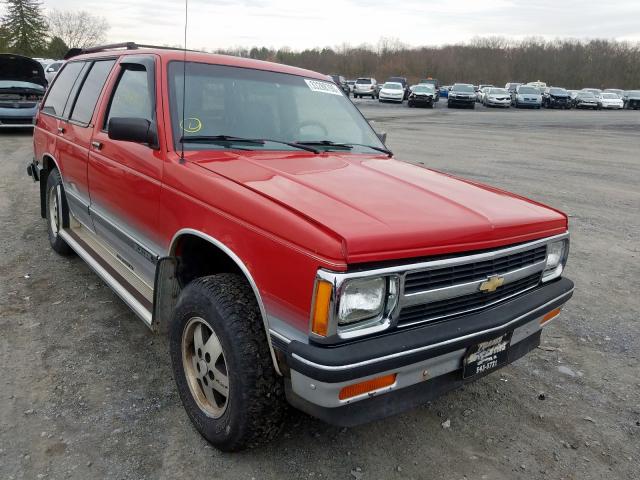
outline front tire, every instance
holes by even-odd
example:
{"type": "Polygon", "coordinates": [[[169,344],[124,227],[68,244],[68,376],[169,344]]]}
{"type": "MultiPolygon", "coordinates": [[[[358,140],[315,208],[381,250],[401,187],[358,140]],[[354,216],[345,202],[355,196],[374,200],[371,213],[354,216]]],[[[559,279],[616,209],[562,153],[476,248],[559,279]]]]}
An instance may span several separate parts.
{"type": "Polygon", "coordinates": [[[283,383],[275,372],[258,304],[248,283],[240,275],[224,273],[200,278],[191,282],[181,293],[174,311],[169,331],[170,350],[174,377],[181,400],[189,417],[200,434],[221,451],[237,451],[264,443],[274,438],[281,430],[285,409],[283,383]]]}
{"type": "Polygon", "coordinates": [[[57,169],[53,169],[49,174],[47,178],[46,191],[46,216],[48,237],[52,249],[59,254],[65,256],[73,255],[73,251],[69,245],[60,237],[59,232],[64,228],[69,227],[69,212],[61,176],[57,169]]]}

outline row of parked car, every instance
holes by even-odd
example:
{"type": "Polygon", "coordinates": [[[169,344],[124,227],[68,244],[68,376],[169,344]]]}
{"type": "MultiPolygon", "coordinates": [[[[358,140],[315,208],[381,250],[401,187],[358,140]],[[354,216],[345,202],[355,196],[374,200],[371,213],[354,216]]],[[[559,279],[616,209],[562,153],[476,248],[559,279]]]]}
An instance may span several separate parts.
{"type": "Polygon", "coordinates": [[[561,108],[565,109],[574,108],[607,109],[635,109],[640,108],[640,90],[633,90],[585,88],[581,90],[570,90],[560,87],[549,87],[541,82],[532,82],[528,84],[507,83],[504,88],[499,88],[492,85],[479,85],[475,90],[476,96],[474,100],[487,106],[511,106],[520,107],[527,106],[535,108],[561,108]]]}
{"type": "Polygon", "coordinates": [[[581,90],[569,90],[559,87],[549,87],[543,82],[530,82],[526,84],[511,82],[506,84],[504,88],[483,84],[477,85],[462,83],[440,86],[437,79],[428,78],[420,80],[416,85],[409,86],[406,77],[391,77],[383,84],[378,83],[374,77],[362,77],[355,80],[347,80],[339,75],[330,75],[335,83],[339,85],[346,94],[358,98],[368,97],[383,102],[390,101],[402,103],[406,100],[409,107],[419,106],[432,107],[442,97],[447,99],[447,107],[461,107],[474,108],[476,103],[480,103],[487,107],[548,108],[623,109],[640,109],[640,90],[633,90],[585,88],[581,90]]]}

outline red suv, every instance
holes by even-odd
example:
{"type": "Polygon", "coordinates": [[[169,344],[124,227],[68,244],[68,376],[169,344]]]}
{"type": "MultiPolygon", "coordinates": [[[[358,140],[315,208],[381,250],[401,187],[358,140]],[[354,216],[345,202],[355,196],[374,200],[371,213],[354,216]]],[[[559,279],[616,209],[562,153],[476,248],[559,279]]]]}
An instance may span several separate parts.
{"type": "Polygon", "coordinates": [[[199,432],[221,450],[235,450],[273,438],[279,430],[287,403],[330,423],[352,425],[400,412],[512,362],[538,346],[542,330],[572,295],[573,283],[562,276],[569,248],[567,216],[546,206],[500,190],[396,160],[364,118],[339,88],[320,73],[248,59],[125,44],[93,49],[70,58],[55,79],[40,108],[34,132],[34,159],[27,171],[40,184],[42,217],[46,218],[51,247],[60,254],[78,253],[154,332],[168,332],[174,376],[184,407],[199,432]]]}

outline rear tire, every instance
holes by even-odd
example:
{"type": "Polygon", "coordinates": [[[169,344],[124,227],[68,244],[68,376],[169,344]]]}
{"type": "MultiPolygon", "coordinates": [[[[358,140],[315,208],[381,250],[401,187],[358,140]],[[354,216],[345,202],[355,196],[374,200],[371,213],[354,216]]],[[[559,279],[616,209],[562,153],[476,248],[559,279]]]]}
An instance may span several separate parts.
{"type": "Polygon", "coordinates": [[[47,177],[46,192],[46,216],[48,237],[52,249],[59,254],[65,256],[73,255],[73,250],[59,235],[60,230],[69,226],[69,211],[61,176],[57,169],[52,169],[47,177]]]}
{"type": "Polygon", "coordinates": [[[170,351],[174,376],[179,394],[186,412],[200,434],[221,451],[236,451],[256,446],[272,439],[278,434],[282,426],[285,410],[283,382],[275,372],[259,308],[252,290],[241,275],[224,273],[200,278],[191,282],[181,293],[174,311],[169,331],[170,351]]]}

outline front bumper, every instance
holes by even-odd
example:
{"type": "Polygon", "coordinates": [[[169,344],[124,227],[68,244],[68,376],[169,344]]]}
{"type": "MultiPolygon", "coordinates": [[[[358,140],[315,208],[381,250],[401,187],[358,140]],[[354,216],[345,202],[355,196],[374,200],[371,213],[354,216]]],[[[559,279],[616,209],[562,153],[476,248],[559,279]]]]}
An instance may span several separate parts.
{"type": "Polygon", "coordinates": [[[400,329],[388,334],[333,347],[327,347],[295,341],[285,344],[279,343],[279,348],[285,359],[291,376],[286,381],[287,398],[292,405],[329,423],[350,426],[395,414],[424,403],[447,391],[462,385],[462,360],[468,347],[512,331],[508,363],[518,359],[539,344],[541,328],[540,320],[545,314],[567,302],[573,293],[573,282],[564,277],[490,308],[444,321],[421,324],[411,328],[400,329]],[[395,383],[387,387],[345,400],[339,400],[339,392],[346,386],[391,373],[396,373],[395,383]]]}
{"type": "Polygon", "coordinates": [[[485,103],[489,106],[497,106],[510,107],[511,103],[511,98],[502,100],[494,99],[487,97],[485,101],[485,103]]]}
{"type": "Polygon", "coordinates": [[[388,101],[403,102],[404,98],[404,96],[390,96],[380,93],[378,97],[380,99],[378,100],[388,101]]]}
{"type": "Polygon", "coordinates": [[[448,96],[448,103],[450,104],[469,105],[477,103],[475,97],[468,97],[470,98],[462,97],[464,98],[448,96]]]}

